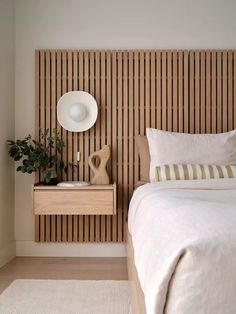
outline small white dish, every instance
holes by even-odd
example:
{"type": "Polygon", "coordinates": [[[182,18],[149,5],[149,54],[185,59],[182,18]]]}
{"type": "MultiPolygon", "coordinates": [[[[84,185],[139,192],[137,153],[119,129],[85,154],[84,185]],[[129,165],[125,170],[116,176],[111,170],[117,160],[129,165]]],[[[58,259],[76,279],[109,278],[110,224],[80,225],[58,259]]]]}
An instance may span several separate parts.
{"type": "Polygon", "coordinates": [[[90,182],[82,181],[65,181],[58,183],[57,186],[64,187],[85,187],[90,185],[90,182]]]}

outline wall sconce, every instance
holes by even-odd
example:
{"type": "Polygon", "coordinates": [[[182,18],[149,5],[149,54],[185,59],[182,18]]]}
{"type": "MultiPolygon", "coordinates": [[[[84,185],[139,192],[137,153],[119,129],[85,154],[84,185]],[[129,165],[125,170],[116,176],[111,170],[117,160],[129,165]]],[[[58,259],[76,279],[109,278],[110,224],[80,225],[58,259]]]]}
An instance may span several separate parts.
{"type": "Polygon", "coordinates": [[[91,128],[95,123],[97,119],[98,112],[98,108],[97,103],[93,96],[87,92],[81,91],[72,91],[64,94],[59,100],[57,106],[57,119],[61,126],[65,129],[71,132],[82,132],[87,130],[91,128]]]}

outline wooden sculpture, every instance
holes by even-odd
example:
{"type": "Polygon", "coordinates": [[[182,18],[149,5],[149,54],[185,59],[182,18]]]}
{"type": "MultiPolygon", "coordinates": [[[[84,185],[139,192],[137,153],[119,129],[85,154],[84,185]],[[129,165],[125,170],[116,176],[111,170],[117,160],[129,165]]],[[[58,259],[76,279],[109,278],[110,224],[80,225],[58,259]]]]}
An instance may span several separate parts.
{"type": "Polygon", "coordinates": [[[92,153],[89,157],[89,165],[91,168],[94,174],[93,178],[91,179],[91,183],[94,184],[99,184],[103,185],[111,183],[110,182],[110,181],[106,168],[108,161],[110,157],[110,147],[107,145],[105,145],[102,149],[96,152],[92,153]],[[99,160],[99,165],[97,166],[96,167],[95,158],[98,158],[99,160]]]}

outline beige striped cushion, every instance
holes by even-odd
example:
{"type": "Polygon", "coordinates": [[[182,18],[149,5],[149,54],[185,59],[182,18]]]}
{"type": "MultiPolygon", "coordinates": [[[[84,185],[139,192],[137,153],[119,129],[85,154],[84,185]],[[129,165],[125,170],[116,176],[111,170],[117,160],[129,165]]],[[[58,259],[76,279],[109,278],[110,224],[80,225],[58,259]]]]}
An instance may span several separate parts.
{"type": "Polygon", "coordinates": [[[236,165],[228,165],[224,166],[212,165],[190,164],[173,164],[169,165],[165,165],[156,167],[156,181],[180,180],[193,180],[208,179],[231,178],[236,178],[236,165]]]}

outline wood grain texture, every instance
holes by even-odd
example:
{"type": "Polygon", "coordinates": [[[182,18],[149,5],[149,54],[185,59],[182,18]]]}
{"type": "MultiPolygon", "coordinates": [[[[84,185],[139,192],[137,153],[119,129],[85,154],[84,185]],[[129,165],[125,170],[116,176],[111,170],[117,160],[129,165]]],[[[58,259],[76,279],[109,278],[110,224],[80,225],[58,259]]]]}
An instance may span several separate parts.
{"type": "Polygon", "coordinates": [[[91,184],[101,184],[105,185],[110,183],[110,179],[106,169],[107,169],[107,164],[110,158],[110,146],[106,145],[102,148],[102,149],[91,154],[88,161],[91,169],[93,173],[93,175],[91,179],[91,184]],[[98,166],[96,162],[97,160],[95,159],[98,159],[98,166]]]}
{"type": "Polygon", "coordinates": [[[131,303],[132,313],[139,314],[146,314],[146,310],[144,293],[140,284],[140,283],[137,271],[134,260],[134,250],[131,236],[128,231],[127,240],[127,261],[128,275],[129,283],[131,298],[131,303]]]}
{"type": "MultiPolygon", "coordinates": [[[[109,214],[112,215],[116,213],[116,184],[103,186],[103,185],[97,186],[91,185],[87,187],[77,188],[48,187],[44,187],[36,186],[34,189],[34,213],[37,215],[46,215],[46,241],[48,242],[50,238],[50,217],[49,215],[69,215],[68,218],[69,230],[72,231],[72,216],[70,215],[105,215],[109,214]]],[[[72,233],[71,231],[69,236],[72,242],[72,233]]]]}
{"type": "MultiPolygon", "coordinates": [[[[81,158],[78,169],[72,172],[72,168],[62,179],[85,180],[91,180],[91,173],[88,163],[88,156],[106,145],[111,146],[111,159],[108,165],[108,173],[112,182],[117,182],[117,215],[84,215],[56,215],[47,217],[36,215],[35,220],[35,241],[121,242],[126,241],[126,228],[128,205],[136,183],[140,178],[140,167],[135,142],[135,136],[139,134],[145,134],[146,127],[158,128],[171,131],[196,133],[217,133],[234,129],[236,125],[236,52],[229,50],[216,51],[212,50],[131,50],[127,51],[87,50],[38,50],[35,57],[36,113],[36,137],[39,133],[39,128],[57,128],[66,143],[67,147],[63,154],[64,159],[75,163],[77,151],[81,151],[81,158]],[[94,96],[98,104],[98,120],[93,128],[83,133],[73,133],[63,130],[56,120],[56,107],[58,99],[66,92],[73,90],[86,90],[94,96]]],[[[41,180],[41,174],[36,174],[36,182],[41,180]]]]}
{"type": "Polygon", "coordinates": [[[0,295],[15,279],[23,279],[64,280],[127,280],[127,267],[126,258],[96,257],[74,257],[70,258],[66,257],[58,258],[60,257],[16,257],[9,263],[0,269],[0,295]]]}

